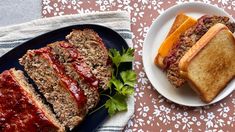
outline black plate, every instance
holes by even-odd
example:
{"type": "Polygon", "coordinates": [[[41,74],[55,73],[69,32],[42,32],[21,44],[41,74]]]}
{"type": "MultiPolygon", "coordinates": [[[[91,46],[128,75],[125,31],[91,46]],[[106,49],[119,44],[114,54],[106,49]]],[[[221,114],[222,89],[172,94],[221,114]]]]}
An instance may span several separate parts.
{"type": "MultiPolygon", "coordinates": [[[[63,28],[52,31],[39,36],[32,39],[24,43],[5,54],[0,58],[0,72],[2,72],[5,70],[15,67],[16,69],[23,70],[23,67],[18,63],[18,59],[22,57],[26,52],[27,50],[32,49],[37,49],[45,46],[48,44],[56,41],[65,40],[65,36],[70,33],[73,29],[81,29],[88,28],[92,29],[99,34],[107,48],[114,48],[120,51],[124,48],[128,48],[128,46],[124,39],[117,33],[109,28],[97,25],[93,25],[87,24],[85,25],[76,25],[63,28]]],[[[86,132],[93,131],[108,117],[107,109],[103,108],[92,114],[87,116],[83,122],[77,127],[72,131],[86,132]]],[[[106,98],[101,96],[101,98],[97,108],[106,102],[106,98]]],[[[131,64],[127,64],[123,67],[126,69],[131,69],[131,64]]],[[[30,78],[30,82],[33,83],[31,79],[30,78]]]]}

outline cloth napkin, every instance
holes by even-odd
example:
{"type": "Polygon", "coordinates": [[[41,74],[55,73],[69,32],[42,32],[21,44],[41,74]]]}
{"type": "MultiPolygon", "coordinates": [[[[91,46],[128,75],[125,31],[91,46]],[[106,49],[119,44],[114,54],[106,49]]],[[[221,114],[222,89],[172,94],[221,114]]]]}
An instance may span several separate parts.
{"type": "MultiPolygon", "coordinates": [[[[70,15],[55,17],[48,18],[44,18],[21,24],[10,26],[4,27],[0,27],[0,56],[17,46],[28,40],[33,38],[41,34],[60,28],[72,25],[81,24],[96,24],[105,26],[110,28],[118,32],[126,41],[131,48],[132,46],[132,34],[130,26],[130,14],[126,12],[122,11],[113,11],[111,12],[95,13],[76,15],[70,15]]],[[[108,118],[98,129],[98,131],[122,131],[128,121],[134,113],[134,98],[132,95],[128,100],[128,111],[120,112],[113,116],[108,118]]]]}

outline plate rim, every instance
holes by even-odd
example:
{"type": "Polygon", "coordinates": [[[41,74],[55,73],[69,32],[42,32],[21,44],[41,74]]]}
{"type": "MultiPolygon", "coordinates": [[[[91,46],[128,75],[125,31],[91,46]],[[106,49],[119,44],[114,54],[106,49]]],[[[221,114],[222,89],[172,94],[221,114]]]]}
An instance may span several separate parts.
{"type": "Polygon", "coordinates": [[[230,93],[229,93],[223,97],[215,101],[213,101],[209,103],[204,103],[204,102],[196,104],[187,104],[180,102],[175,101],[171,98],[169,96],[165,96],[165,94],[160,90],[158,90],[157,85],[159,84],[151,83],[155,80],[150,77],[150,74],[146,67],[147,67],[146,60],[145,62],[147,56],[145,55],[147,50],[145,49],[148,48],[144,45],[148,45],[146,41],[148,40],[151,35],[151,33],[153,29],[154,31],[153,26],[156,25],[157,21],[161,20],[165,15],[166,14],[170,12],[176,8],[179,8],[176,10],[178,10],[183,7],[183,8],[188,5],[192,6],[192,5],[196,6],[201,6],[209,8],[214,8],[212,9],[218,10],[224,13],[228,17],[229,17],[231,21],[234,21],[233,17],[228,13],[222,9],[214,5],[209,4],[200,2],[186,2],[182,4],[178,4],[171,7],[166,10],[161,14],[153,21],[145,38],[144,41],[142,49],[143,51],[142,58],[144,70],[148,79],[155,90],[164,97],[169,100],[175,103],[180,105],[194,107],[205,106],[213,104],[218,102],[230,95],[233,91],[232,89],[230,93]]]}

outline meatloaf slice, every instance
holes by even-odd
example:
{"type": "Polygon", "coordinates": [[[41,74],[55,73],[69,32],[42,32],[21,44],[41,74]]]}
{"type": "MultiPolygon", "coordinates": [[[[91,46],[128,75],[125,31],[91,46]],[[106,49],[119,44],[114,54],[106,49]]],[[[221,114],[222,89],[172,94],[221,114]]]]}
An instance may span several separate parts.
{"type": "Polygon", "coordinates": [[[96,78],[91,72],[91,71],[90,67],[87,66],[83,59],[78,52],[74,46],[67,42],[63,41],[59,41],[48,45],[48,47],[50,47],[52,51],[52,53],[56,58],[58,60],[65,66],[65,70],[66,74],[70,76],[72,78],[77,81],[79,86],[83,89],[85,94],[87,97],[87,104],[88,110],[89,110],[95,107],[97,104],[99,100],[98,84],[98,80],[96,78]]]}
{"type": "Polygon", "coordinates": [[[31,85],[27,81],[22,72],[22,71],[17,70],[13,69],[7,70],[0,74],[0,132],[11,132],[15,131],[20,132],[34,132],[38,131],[43,132],[61,132],[65,131],[63,126],[57,120],[55,116],[47,106],[43,104],[42,100],[38,96],[31,85]]]}
{"type": "Polygon", "coordinates": [[[109,60],[108,52],[102,40],[97,33],[90,29],[84,29],[82,30],[74,30],[68,35],[66,37],[69,42],[76,47],[79,52],[84,59],[84,60],[88,66],[89,65],[92,69],[92,73],[99,79],[99,86],[104,89],[107,89],[107,85],[109,81],[111,78],[112,69],[111,64],[109,60]]]}
{"type": "Polygon", "coordinates": [[[179,73],[179,69],[178,64],[180,60],[187,51],[209,30],[210,26],[211,27],[217,23],[221,23],[226,25],[231,31],[232,32],[234,32],[235,28],[235,23],[233,23],[229,22],[229,18],[228,17],[218,16],[211,16],[205,15],[198,19],[198,20],[196,25],[190,28],[184,33],[181,35],[180,39],[176,45],[171,51],[169,55],[164,59],[164,63],[167,65],[166,70],[167,76],[169,81],[176,87],[180,87],[186,82],[185,79],[182,78],[179,73]]]}
{"type": "Polygon", "coordinates": [[[51,53],[50,48],[46,47],[36,50],[29,50],[20,60],[20,64],[24,66],[25,71],[27,71],[28,75],[32,78],[46,99],[53,107],[55,113],[58,118],[62,124],[71,129],[73,128],[81,122],[85,116],[87,112],[86,101],[86,97],[82,89],[78,87],[77,82],[65,74],[64,67],[60,63],[51,53]]]}

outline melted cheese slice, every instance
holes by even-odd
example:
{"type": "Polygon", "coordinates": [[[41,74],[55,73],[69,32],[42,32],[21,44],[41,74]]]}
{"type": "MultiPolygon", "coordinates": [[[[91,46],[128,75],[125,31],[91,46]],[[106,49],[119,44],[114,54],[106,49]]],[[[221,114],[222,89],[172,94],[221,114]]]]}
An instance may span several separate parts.
{"type": "Polygon", "coordinates": [[[155,64],[160,65],[158,66],[163,67],[164,63],[163,65],[163,60],[168,54],[172,48],[176,43],[179,39],[181,34],[185,32],[185,31],[191,27],[196,24],[197,21],[194,19],[190,17],[187,17],[189,18],[185,20],[177,29],[164,40],[160,47],[158,51],[158,54],[155,59],[155,64]]]}

